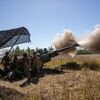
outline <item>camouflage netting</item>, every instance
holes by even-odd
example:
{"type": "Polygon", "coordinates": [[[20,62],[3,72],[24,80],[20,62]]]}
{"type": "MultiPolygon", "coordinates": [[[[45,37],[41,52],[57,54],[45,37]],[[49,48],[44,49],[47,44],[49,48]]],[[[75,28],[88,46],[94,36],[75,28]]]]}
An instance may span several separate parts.
{"type": "Polygon", "coordinates": [[[11,30],[0,31],[0,49],[7,47],[10,47],[16,44],[22,44],[20,43],[30,42],[30,34],[28,30],[24,27],[19,27],[21,28],[9,29],[11,30]],[[15,42],[16,42],[16,43],[15,44],[15,42]]]}

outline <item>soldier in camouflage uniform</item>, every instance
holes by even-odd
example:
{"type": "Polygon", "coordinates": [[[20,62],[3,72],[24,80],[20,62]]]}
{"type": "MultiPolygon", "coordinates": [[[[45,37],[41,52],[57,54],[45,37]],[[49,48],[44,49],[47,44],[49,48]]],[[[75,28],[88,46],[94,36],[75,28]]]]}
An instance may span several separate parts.
{"type": "Polygon", "coordinates": [[[24,52],[22,60],[22,64],[24,71],[24,75],[28,77],[29,79],[30,75],[30,70],[29,72],[30,66],[30,65],[29,61],[30,63],[29,58],[26,52],[25,54],[24,52]]]}
{"type": "Polygon", "coordinates": [[[5,76],[9,71],[9,67],[11,62],[11,60],[9,56],[9,52],[6,52],[4,57],[3,58],[1,63],[3,63],[4,67],[4,72],[5,76]]]}
{"type": "Polygon", "coordinates": [[[38,60],[37,53],[35,52],[33,52],[33,55],[31,59],[31,64],[30,64],[31,66],[31,70],[32,76],[37,76],[38,74],[37,62],[38,60]]]}

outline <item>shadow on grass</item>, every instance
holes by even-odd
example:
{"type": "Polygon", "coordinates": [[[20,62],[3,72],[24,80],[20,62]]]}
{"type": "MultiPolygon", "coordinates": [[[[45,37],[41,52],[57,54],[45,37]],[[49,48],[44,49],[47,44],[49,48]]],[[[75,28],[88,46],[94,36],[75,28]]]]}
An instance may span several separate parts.
{"type": "Polygon", "coordinates": [[[60,74],[64,74],[64,70],[63,72],[60,67],[59,69],[54,68],[56,69],[47,68],[43,68],[42,71],[43,74],[46,75],[55,75],[60,74]]]}
{"type": "Polygon", "coordinates": [[[61,65],[61,69],[66,70],[80,70],[81,69],[81,65],[76,62],[69,62],[63,65],[61,65]]]}
{"type": "Polygon", "coordinates": [[[100,64],[95,61],[90,61],[92,62],[86,61],[84,61],[80,64],[79,64],[76,62],[69,62],[61,66],[62,69],[69,70],[80,70],[85,69],[96,70],[100,70],[100,64]]]}
{"type": "Polygon", "coordinates": [[[51,75],[64,74],[65,72],[61,70],[57,69],[45,68],[43,68],[39,74],[40,75],[33,76],[32,79],[28,80],[27,80],[20,85],[20,87],[25,87],[29,85],[30,83],[34,84],[38,84],[39,80],[39,78],[45,77],[45,75],[51,75]]]}
{"type": "Polygon", "coordinates": [[[3,86],[0,86],[0,100],[28,100],[28,96],[19,92],[16,90],[10,89],[12,88],[7,88],[3,86]]]}

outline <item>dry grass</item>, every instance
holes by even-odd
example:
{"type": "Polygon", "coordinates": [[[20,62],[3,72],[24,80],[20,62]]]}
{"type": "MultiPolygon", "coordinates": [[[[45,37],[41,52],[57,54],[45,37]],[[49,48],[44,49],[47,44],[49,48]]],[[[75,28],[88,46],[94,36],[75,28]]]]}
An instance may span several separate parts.
{"type": "Polygon", "coordinates": [[[54,58],[49,62],[45,64],[47,66],[45,67],[55,68],[62,65],[66,65],[66,67],[70,66],[71,67],[74,69],[74,66],[75,68],[77,64],[78,69],[88,68],[88,69],[95,70],[97,69],[98,71],[100,68],[100,55],[76,55],[73,59],[72,57],[67,55],[68,56],[59,56],[55,58],[54,58]],[[79,67],[80,65],[80,68],[79,67]]]}
{"type": "Polygon", "coordinates": [[[76,56],[73,58],[69,56],[62,56],[55,58],[53,58],[50,62],[46,64],[47,67],[54,68],[58,67],[60,65],[66,64],[67,67],[70,67],[71,65],[72,69],[71,70],[67,69],[68,70],[63,70],[66,72],[62,74],[57,74],[53,75],[49,74],[50,75],[45,75],[45,77],[40,78],[38,84],[31,84],[28,86],[23,88],[19,87],[19,83],[20,85],[23,81],[24,80],[16,82],[12,83],[12,84],[7,82],[1,81],[0,82],[0,87],[2,83],[2,87],[3,86],[9,87],[16,90],[20,91],[22,93],[28,94],[29,97],[28,100],[100,100],[100,64],[100,55],[88,55],[84,56],[82,55],[78,55],[80,56],[76,56]],[[79,65],[80,69],[76,70],[73,70],[73,66],[76,66],[79,65]]]}
{"type": "Polygon", "coordinates": [[[51,77],[48,77],[48,79],[43,79],[42,81],[37,88],[32,90],[29,92],[30,100],[99,100],[100,98],[100,73],[95,72],[91,71],[68,71],[70,72],[66,73],[63,75],[51,77]],[[99,75],[94,75],[97,74],[99,75]]]}
{"type": "Polygon", "coordinates": [[[66,73],[61,75],[51,76],[50,77],[46,76],[39,85],[37,89],[34,90],[34,89],[29,92],[29,94],[30,100],[100,100],[100,70],[100,65],[99,61],[100,61],[99,57],[94,57],[89,55],[84,57],[82,56],[78,57],[78,56],[73,59],[72,57],[72,59],[68,56],[67,58],[67,56],[59,58],[54,58],[53,60],[46,64],[47,67],[51,67],[54,68],[62,64],[62,65],[67,63],[66,67],[71,66],[72,66],[72,69],[74,69],[73,66],[74,68],[77,64],[81,66],[78,66],[80,70],[69,70],[65,71],[66,73]]]}

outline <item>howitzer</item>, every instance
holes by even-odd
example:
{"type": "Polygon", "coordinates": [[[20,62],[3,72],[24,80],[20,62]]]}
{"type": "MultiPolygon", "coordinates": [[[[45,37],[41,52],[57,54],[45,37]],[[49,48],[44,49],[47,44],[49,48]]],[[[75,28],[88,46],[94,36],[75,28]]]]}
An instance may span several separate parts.
{"type": "Polygon", "coordinates": [[[51,57],[52,58],[59,55],[59,53],[64,51],[68,50],[77,46],[79,46],[79,44],[75,43],[73,44],[72,44],[64,48],[59,49],[52,51],[51,52],[40,55],[40,58],[43,64],[48,62],[51,61],[51,57]]]}

